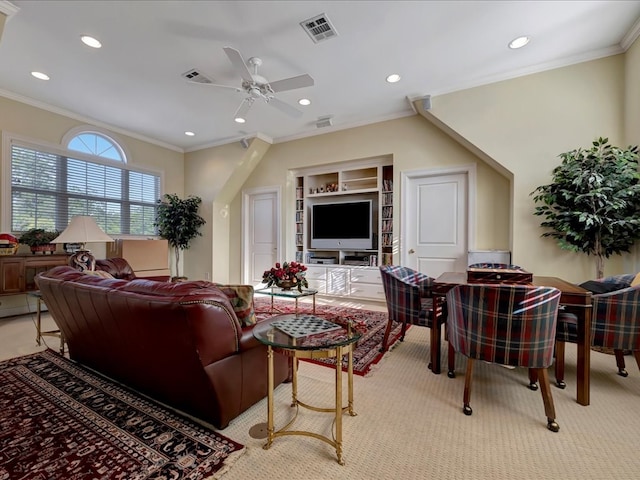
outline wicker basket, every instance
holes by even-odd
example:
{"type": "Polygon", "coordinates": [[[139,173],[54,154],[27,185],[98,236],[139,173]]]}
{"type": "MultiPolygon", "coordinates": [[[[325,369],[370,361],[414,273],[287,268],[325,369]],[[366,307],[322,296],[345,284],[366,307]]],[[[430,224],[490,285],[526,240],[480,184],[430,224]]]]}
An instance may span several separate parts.
{"type": "Polygon", "coordinates": [[[17,244],[13,245],[0,245],[0,255],[3,256],[10,255],[14,255],[17,251],[19,246],[20,245],[17,244]]]}

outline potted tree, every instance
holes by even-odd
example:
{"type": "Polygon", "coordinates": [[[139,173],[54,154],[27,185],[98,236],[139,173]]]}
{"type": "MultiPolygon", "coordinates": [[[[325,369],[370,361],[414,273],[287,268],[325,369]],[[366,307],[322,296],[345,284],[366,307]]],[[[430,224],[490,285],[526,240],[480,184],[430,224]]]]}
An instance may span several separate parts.
{"type": "Polygon", "coordinates": [[[542,204],[535,208],[535,214],[544,218],[540,225],[547,230],[542,236],[554,238],[562,249],[585,253],[595,257],[596,278],[604,277],[604,260],[612,255],[627,252],[640,237],[640,176],[638,170],[638,146],[623,149],[610,145],[607,138],[597,138],[590,149],[578,149],[560,154],[563,162],[553,170],[553,182],[536,188],[531,194],[536,202],[542,204]]]}
{"type": "Polygon", "coordinates": [[[32,253],[41,252],[44,254],[47,252],[53,253],[57,246],[51,242],[60,235],[60,232],[54,231],[49,231],[39,228],[33,228],[26,231],[20,235],[18,242],[29,246],[32,253]]]}
{"type": "Polygon", "coordinates": [[[206,223],[204,219],[198,214],[199,206],[201,203],[201,198],[194,196],[190,196],[185,199],[181,199],[175,194],[165,194],[162,200],[158,200],[158,206],[155,224],[158,228],[158,232],[161,238],[166,239],[175,252],[176,277],[173,278],[174,281],[185,279],[180,274],[179,266],[180,252],[189,248],[191,241],[197,236],[201,236],[200,227],[206,223]]]}

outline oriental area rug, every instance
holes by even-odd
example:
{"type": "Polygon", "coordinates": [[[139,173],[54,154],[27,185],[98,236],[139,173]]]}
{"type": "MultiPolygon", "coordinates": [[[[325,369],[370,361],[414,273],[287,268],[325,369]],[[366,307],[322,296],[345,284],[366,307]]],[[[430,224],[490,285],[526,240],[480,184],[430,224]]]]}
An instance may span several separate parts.
{"type": "Polygon", "coordinates": [[[0,362],[0,479],[40,479],[44,480],[89,479],[165,480],[172,479],[206,480],[218,478],[244,450],[244,446],[225,437],[213,430],[82,368],[50,350],[0,362]]]}
{"type": "MultiPolygon", "coordinates": [[[[364,377],[372,373],[372,368],[386,355],[380,351],[385,330],[387,325],[388,313],[384,312],[329,305],[316,305],[316,314],[330,321],[341,323],[350,320],[352,324],[362,335],[353,353],[353,373],[364,377]]],[[[268,296],[256,295],[254,299],[254,307],[259,320],[266,318],[279,313],[295,313],[295,303],[290,301],[274,300],[275,313],[270,313],[271,300],[268,296]]],[[[388,351],[392,348],[399,339],[401,334],[401,324],[395,321],[388,342],[388,351]]],[[[303,360],[335,368],[335,359],[329,358],[316,360],[303,360]]],[[[311,304],[299,302],[299,311],[306,313],[311,313],[311,304]]],[[[347,359],[345,355],[343,366],[345,371],[347,359]]]]}

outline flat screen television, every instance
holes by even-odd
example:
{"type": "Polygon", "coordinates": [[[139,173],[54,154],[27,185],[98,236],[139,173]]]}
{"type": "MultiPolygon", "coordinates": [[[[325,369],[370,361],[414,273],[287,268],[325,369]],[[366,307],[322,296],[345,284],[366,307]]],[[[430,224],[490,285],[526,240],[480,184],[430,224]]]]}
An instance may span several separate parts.
{"type": "Polygon", "coordinates": [[[352,250],[366,250],[373,249],[373,207],[372,200],[336,202],[326,203],[316,203],[311,206],[311,217],[310,248],[319,249],[352,250]]]}

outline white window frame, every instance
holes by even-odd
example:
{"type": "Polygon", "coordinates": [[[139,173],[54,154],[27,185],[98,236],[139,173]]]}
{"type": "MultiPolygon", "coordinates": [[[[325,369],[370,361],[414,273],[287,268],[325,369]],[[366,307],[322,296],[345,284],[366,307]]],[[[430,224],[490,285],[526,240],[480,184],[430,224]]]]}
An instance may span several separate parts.
{"type": "MultiPolygon", "coordinates": [[[[65,145],[80,132],[94,132],[107,137],[121,147],[125,158],[130,159],[125,146],[119,143],[111,136],[94,127],[77,127],[66,133],[62,140],[62,144],[56,144],[40,140],[35,140],[23,135],[2,131],[2,160],[1,171],[2,179],[1,183],[2,187],[0,218],[0,228],[2,232],[11,232],[12,185],[11,180],[11,149],[13,145],[18,145],[23,147],[91,162],[106,165],[136,172],[159,175],[159,197],[162,198],[164,194],[164,172],[136,165],[132,167],[129,162],[120,161],[84,154],[83,152],[65,149],[65,145]]],[[[119,238],[135,238],[141,235],[116,234],[111,236],[119,238]]],[[[147,238],[150,236],[146,235],[141,238],[147,238]]]]}

